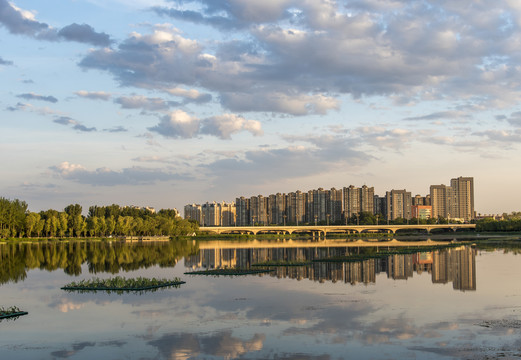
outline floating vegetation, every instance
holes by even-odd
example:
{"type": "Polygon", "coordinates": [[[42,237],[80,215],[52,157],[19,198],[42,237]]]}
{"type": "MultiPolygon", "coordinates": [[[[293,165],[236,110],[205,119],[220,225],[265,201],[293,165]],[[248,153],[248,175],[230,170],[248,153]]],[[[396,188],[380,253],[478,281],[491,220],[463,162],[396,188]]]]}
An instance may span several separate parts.
{"type": "Polygon", "coordinates": [[[376,253],[356,254],[351,254],[344,256],[336,256],[327,258],[319,259],[315,259],[311,261],[316,262],[354,262],[366,260],[371,259],[378,259],[396,255],[402,255],[420,253],[435,251],[453,247],[458,247],[470,244],[467,242],[462,242],[458,243],[450,243],[442,245],[422,246],[415,246],[403,248],[399,248],[391,250],[386,250],[380,251],[376,253]]]}
{"type": "Polygon", "coordinates": [[[8,308],[0,307],[0,322],[5,319],[14,320],[23,315],[27,315],[29,313],[19,309],[19,308],[15,306],[12,306],[8,308]]]}
{"type": "Polygon", "coordinates": [[[95,278],[88,280],[82,280],[78,282],[72,282],[61,288],[62,290],[83,292],[90,291],[105,291],[109,292],[114,291],[118,293],[133,291],[154,291],[160,288],[167,287],[178,287],[185,282],[176,277],[173,279],[158,279],[154,278],[150,279],[141,277],[128,279],[124,277],[117,277],[106,279],[95,278]]]}
{"type": "Polygon", "coordinates": [[[312,261],[301,260],[289,261],[282,261],[271,260],[267,261],[253,264],[250,266],[259,267],[290,267],[307,266],[312,264],[312,261]]]}
{"type": "Polygon", "coordinates": [[[247,269],[229,268],[222,269],[202,270],[198,271],[186,272],[183,274],[190,275],[210,275],[223,276],[246,275],[268,273],[275,270],[263,269],[247,269]]]}

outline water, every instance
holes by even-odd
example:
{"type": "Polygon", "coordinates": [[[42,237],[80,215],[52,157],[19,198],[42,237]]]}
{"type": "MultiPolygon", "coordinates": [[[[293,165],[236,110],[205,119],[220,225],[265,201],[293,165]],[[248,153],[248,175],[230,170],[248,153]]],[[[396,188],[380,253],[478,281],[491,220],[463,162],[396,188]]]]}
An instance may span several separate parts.
{"type": "Polygon", "coordinates": [[[390,244],[376,247],[374,243],[355,243],[339,240],[315,242],[280,241],[132,244],[76,243],[66,244],[0,245],[0,307],[14,305],[30,313],[13,321],[0,321],[0,359],[372,359],[458,359],[521,358],[521,281],[519,245],[475,246],[459,246],[448,249],[389,256],[349,263],[316,263],[298,267],[279,267],[271,274],[227,277],[184,275],[188,270],[225,267],[249,267],[253,263],[271,260],[314,260],[349,254],[373,254],[394,249],[390,244]],[[181,277],[187,284],[148,293],[76,293],[59,290],[67,282],[96,277],[111,277],[115,274],[128,277],[181,277]]]}

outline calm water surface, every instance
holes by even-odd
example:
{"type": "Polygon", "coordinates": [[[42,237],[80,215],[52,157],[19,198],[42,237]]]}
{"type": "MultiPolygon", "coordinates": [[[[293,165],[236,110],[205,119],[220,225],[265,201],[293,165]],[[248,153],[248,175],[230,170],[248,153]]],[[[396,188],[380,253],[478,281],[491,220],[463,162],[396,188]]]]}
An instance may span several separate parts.
{"type": "Polygon", "coordinates": [[[317,262],[307,266],[275,268],[271,274],[227,277],[184,275],[187,270],[226,267],[248,267],[255,263],[270,260],[314,260],[349,254],[365,254],[389,250],[385,245],[377,248],[373,244],[336,241],[304,242],[306,241],[273,241],[139,244],[72,243],[19,245],[0,244],[0,306],[15,305],[30,313],[15,320],[0,322],[0,359],[367,359],[458,359],[519,358],[521,354],[521,261],[519,245],[467,246],[345,263],[317,262]],[[76,293],[59,290],[66,283],[94,277],[111,277],[115,274],[130,277],[179,277],[187,283],[179,287],[144,293],[76,293]]]}

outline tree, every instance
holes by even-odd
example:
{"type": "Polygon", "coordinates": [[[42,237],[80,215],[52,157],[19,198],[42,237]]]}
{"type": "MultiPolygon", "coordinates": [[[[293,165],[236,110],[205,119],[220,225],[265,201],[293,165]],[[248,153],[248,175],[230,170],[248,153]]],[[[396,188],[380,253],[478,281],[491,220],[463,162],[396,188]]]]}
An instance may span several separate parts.
{"type": "Polygon", "coordinates": [[[30,212],[29,213],[26,217],[25,222],[25,229],[26,235],[27,237],[31,237],[37,225],[41,218],[40,215],[41,214],[30,212]]]}

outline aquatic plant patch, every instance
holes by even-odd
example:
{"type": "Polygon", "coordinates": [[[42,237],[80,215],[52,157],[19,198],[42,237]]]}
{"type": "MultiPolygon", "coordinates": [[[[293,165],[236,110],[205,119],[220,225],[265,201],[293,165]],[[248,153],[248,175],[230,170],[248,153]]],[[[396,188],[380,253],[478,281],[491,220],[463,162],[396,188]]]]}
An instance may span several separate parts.
{"type": "Polygon", "coordinates": [[[95,278],[88,280],[82,280],[78,282],[72,282],[61,288],[62,290],[73,291],[116,291],[120,292],[127,291],[140,291],[153,290],[165,287],[178,287],[185,282],[176,277],[173,279],[160,279],[152,278],[152,279],[140,277],[136,278],[128,278],[116,276],[118,277],[103,279],[95,278]]]}
{"type": "Polygon", "coordinates": [[[8,308],[0,307],[0,321],[4,319],[14,319],[19,317],[20,316],[26,315],[29,313],[28,312],[20,310],[17,306],[12,306],[8,308]]]}
{"type": "Polygon", "coordinates": [[[351,254],[343,256],[337,256],[320,259],[315,259],[311,261],[315,262],[353,262],[366,260],[371,259],[377,259],[395,255],[402,255],[418,253],[435,251],[453,247],[458,247],[464,245],[468,245],[468,242],[461,242],[459,243],[451,243],[443,245],[421,246],[416,246],[396,249],[390,250],[386,250],[380,251],[376,253],[358,254],[351,254]]]}
{"type": "Polygon", "coordinates": [[[243,269],[225,268],[227,269],[222,269],[202,270],[198,271],[186,272],[183,274],[192,275],[214,275],[221,276],[248,275],[255,274],[268,273],[275,270],[265,269],[243,269]]]}
{"type": "Polygon", "coordinates": [[[312,262],[310,261],[303,260],[301,261],[269,261],[252,264],[251,266],[258,267],[284,267],[303,266],[307,266],[312,264],[312,262]]]}

